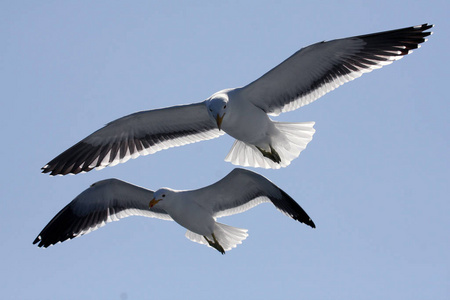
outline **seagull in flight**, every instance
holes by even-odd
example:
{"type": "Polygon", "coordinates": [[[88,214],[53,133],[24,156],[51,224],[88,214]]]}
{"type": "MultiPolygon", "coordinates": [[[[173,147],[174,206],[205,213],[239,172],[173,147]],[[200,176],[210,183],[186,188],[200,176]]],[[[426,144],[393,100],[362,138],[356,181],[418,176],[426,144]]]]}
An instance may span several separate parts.
{"type": "Polygon", "coordinates": [[[225,177],[216,183],[200,189],[180,191],[167,188],[162,188],[154,192],[117,179],[107,179],[93,184],[79,195],[56,215],[40,233],[33,243],[41,247],[45,247],[86,234],[103,226],[110,222],[129,216],[136,215],[175,221],[187,229],[186,237],[192,241],[212,247],[223,254],[240,244],[248,235],[246,229],[238,228],[216,222],[217,218],[244,212],[264,202],[270,202],[281,212],[295,220],[315,228],[315,224],[304,210],[287,194],[266,178],[252,171],[236,168],[225,177]]]}
{"type": "Polygon", "coordinates": [[[164,149],[215,138],[227,133],[236,139],[225,160],[236,165],[277,169],[288,166],[306,147],[311,140],[315,131],[313,127],[314,122],[291,123],[274,121],[268,116],[276,116],[283,112],[292,111],[310,103],[343,84],[359,77],[363,74],[382,67],[398,60],[420,46],[432,32],[426,31],[434,25],[424,24],[418,26],[352,37],[320,42],[301,49],[258,79],[242,87],[221,90],[202,102],[138,112],[115,120],[85,138],[56,157],[42,168],[42,172],[54,175],[76,174],[115,165],[139,156],[151,154],[164,149]]]}

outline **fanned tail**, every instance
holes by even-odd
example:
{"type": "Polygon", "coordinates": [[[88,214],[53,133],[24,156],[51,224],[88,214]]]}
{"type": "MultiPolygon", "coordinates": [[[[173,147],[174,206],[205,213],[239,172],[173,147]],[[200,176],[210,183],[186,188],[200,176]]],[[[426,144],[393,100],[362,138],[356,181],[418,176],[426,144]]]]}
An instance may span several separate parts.
{"type": "MultiPolygon", "coordinates": [[[[224,250],[228,251],[240,244],[246,239],[248,235],[246,229],[243,229],[216,222],[215,225],[214,234],[217,240],[224,250]]],[[[192,241],[209,246],[208,242],[207,242],[203,236],[195,233],[191,231],[187,230],[185,236],[192,241]]],[[[213,236],[208,236],[207,239],[213,240],[213,236]]]]}
{"type": "Polygon", "coordinates": [[[256,146],[247,144],[236,139],[234,143],[224,161],[230,162],[235,165],[277,169],[288,166],[294,158],[297,158],[311,140],[315,132],[314,126],[315,122],[290,123],[282,122],[274,122],[275,127],[281,134],[272,138],[272,147],[276,152],[280,159],[280,162],[278,163],[269,158],[264,156],[260,150],[256,146]]]}

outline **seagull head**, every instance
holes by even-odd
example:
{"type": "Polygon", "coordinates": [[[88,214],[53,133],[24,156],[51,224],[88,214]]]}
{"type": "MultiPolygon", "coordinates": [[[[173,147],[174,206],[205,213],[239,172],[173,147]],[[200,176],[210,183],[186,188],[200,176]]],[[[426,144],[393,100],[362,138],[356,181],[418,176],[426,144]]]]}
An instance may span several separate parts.
{"type": "Polygon", "coordinates": [[[151,208],[161,201],[162,201],[168,198],[173,192],[173,191],[167,188],[162,188],[154,192],[153,197],[154,198],[150,201],[149,206],[151,208]]]}
{"type": "Polygon", "coordinates": [[[227,111],[228,105],[228,94],[225,92],[218,92],[210,97],[207,101],[207,106],[209,114],[214,118],[217,124],[219,130],[221,130],[221,127],[223,119],[227,111]]]}

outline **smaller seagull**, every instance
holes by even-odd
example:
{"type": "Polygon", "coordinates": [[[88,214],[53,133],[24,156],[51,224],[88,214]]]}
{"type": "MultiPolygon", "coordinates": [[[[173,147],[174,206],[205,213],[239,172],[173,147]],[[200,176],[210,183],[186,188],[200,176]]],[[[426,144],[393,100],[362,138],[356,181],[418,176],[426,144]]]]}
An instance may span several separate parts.
{"type": "Polygon", "coordinates": [[[311,140],[315,131],[313,122],[294,123],[273,121],[269,116],[276,116],[283,112],[292,111],[310,103],[338,87],[367,73],[400,59],[420,46],[432,32],[426,32],[434,25],[424,24],[418,26],[316,43],[300,50],[258,79],[242,87],[221,90],[202,102],[134,113],[109,123],[57,156],[42,168],[42,172],[54,175],[76,174],[115,165],[139,156],[151,154],[164,149],[215,138],[227,133],[236,139],[225,160],[237,165],[277,169],[288,166],[306,147],[311,140]]]}
{"type": "Polygon", "coordinates": [[[238,168],[234,170],[221,180],[209,186],[195,190],[185,191],[179,191],[168,188],[161,188],[155,192],[125,182],[117,179],[107,179],[93,184],[79,195],[56,215],[45,227],[33,242],[40,247],[45,247],[86,234],[103,226],[110,222],[134,215],[153,217],[166,220],[173,220],[187,229],[186,237],[192,241],[212,247],[223,254],[240,244],[248,235],[246,229],[238,228],[216,222],[217,218],[231,215],[243,212],[265,202],[272,202],[278,210],[295,220],[315,228],[315,224],[304,210],[287,194],[266,178],[254,172],[238,168]]]}

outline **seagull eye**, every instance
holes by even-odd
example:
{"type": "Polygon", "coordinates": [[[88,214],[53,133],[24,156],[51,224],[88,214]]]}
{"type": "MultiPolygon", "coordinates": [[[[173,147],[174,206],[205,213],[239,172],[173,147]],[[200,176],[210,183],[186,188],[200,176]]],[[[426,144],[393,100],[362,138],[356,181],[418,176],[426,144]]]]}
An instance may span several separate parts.
{"type": "Polygon", "coordinates": [[[212,112],[212,111],[211,107],[209,110],[212,112]]]}
{"type": "Polygon", "coordinates": [[[162,195],[163,199],[166,195],[164,194],[162,195]]]}
{"type": "Polygon", "coordinates": [[[225,110],[226,106],[225,104],[223,108],[224,108],[225,110]]]}

